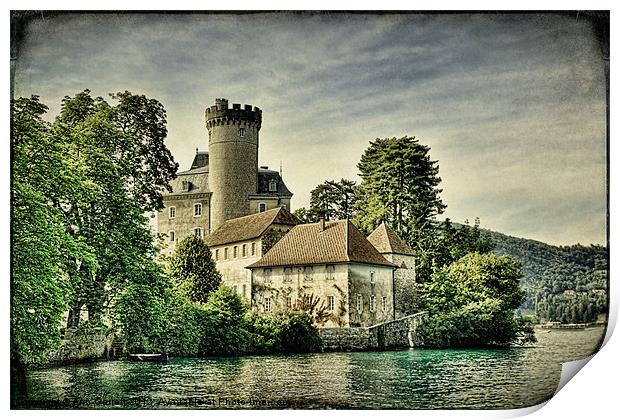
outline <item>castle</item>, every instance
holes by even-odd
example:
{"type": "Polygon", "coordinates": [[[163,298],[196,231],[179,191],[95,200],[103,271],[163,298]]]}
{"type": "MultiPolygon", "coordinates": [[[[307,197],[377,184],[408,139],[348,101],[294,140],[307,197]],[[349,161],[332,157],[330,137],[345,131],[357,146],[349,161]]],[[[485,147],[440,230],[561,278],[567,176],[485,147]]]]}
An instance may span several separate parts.
{"type": "Polygon", "coordinates": [[[190,169],[177,174],[177,178],[171,184],[172,192],[164,194],[164,210],[158,213],[157,232],[167,234],[167,246],[163,253],[171,254],[179,240],[191,234],[204,238],[228,220],[281,207],[290,210],[290,200],[293,195],[284,184],[281,174],[264,166],[258,167],[259,133],[262,121],[262,112],[257,106],[234,104],[229,109],[227,99],[216,99],[215,105],[207,108],[205,114],[206,126],[209,135],[208,152],[196,150],[196,154],[190,169]]]}
{"type": "Polygon", "coordinates": [[[291,193],[285,185],[280,173],[258,165],[259,133],[262,121],[262,110],[250,105],[235,104],[229,109],[227,99],[216,99],[215,105],[206,109],[205,118],[209,136],[209,152],[197,151],[190,169],[180,173],[171,184],[172,192],[164,194],[164,208],[158,214],[157,231],[166,235],[168,246],[161,252],[171,254],[177,243],[186,236],[193,235],[203,238],[210,249],[223,282],[249,301],[253,309],[264,313],[295,307],[309,299],[317,299],[330,316],[320,327],[366,327],[393,320],[398,316],[396,303],[402,290],[410,290],[415,279],[415,259],[413,251],[388,227],[382,224],[367,238],[348,220],[332,221],[304,224],[290,212],[291,193]]]}

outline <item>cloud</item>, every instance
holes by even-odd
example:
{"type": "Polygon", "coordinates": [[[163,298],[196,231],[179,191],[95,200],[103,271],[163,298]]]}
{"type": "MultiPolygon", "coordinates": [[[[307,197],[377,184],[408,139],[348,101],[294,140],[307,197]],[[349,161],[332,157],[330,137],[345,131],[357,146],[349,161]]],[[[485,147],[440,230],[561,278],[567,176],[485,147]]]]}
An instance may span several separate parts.
{"type": "Polygon", "coordinates": [[[425,14],[369,15],[276,13],[242,15],[176,14],[168,15],[146,14],[62,15],[33,23],[18,61],[15,87],[17,95],[39,94],[54,114],[62,97],[89,87],[97,96],[125,89],[158,98],[168,110],[169,146],[182,168],[190,164],[195,148],[206,149],[207,141],[203,110],[217,97],[228,97],[231,102],[250,103],[264,109],[259,159],[273,168],[283,161],[285,179],[294,196],[293,207],[307,205],[311,188],[326,179],[357,178],[356,163],[371,139],[414,134],[431,147],[431,157],[439,161],[448,215],[457,221],[481,216],[482,224],[518,236],[525,236],[553,243],[604,242],[606,197],[605,100],[604,67],[597,39],[588,20],[557,14],[425,14]]]}

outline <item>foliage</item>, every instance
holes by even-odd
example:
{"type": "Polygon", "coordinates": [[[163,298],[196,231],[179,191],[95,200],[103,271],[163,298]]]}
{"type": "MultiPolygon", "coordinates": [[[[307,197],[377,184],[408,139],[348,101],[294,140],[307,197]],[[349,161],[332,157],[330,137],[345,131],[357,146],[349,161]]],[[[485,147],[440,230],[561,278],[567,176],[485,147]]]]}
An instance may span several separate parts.
{"type": "Polygon", "coordinates": [[[260,353],[281,353],[310,352],[320,350],[321,346],[321,340],[317,330],[313,326],[312,320],[307,313],[295,311],[286,311],[277,313],[270,315],[262,315],[255,313],[251,313],[247,318],[248,327],[253,337],[253,341],[254,351],[260,353]]]}
{"type": "Polygon", "coordinates": [[[136,272],[133,281],[125,287],[121,293],[114,300],[112,315],[117,329],[121,331],[129,351],[133,353],[148,353],[165,351],[167,347],[166,338],[170,301],[174,294],[173,286],[158,265],[151,263],[140,272],[136,272]]]}
{"type": "Polygon", "coordinates": [[[526,294],[526,298],[520,309],[524,312],[532,312],[539,322],[555,321],[565,323],[591,322],[608,313],[608,248],[600,245],[583,246],[579,244],[559,247],[532,240],[517,238],[491,231],[486,231],[495,244],[495,253],[499,255],[509,255],[523,263],[523,278],[521,283],[526,294]]]}
{"type": "Polygon", "coordinates": [[[158,101],[126,92],[110,95],[118,104],[110,105],[101,98],[91,98],[90,91],[86,90],[72,97],[64,97],[61,112],[54,124],[55,135],[69,148],[71,159],[82,162],[88,180],[97,186],[97,194],[89,200],[73,200],[58,204],[65,214],[66,223],[75,237],[81,238],[95,249],[98,267],[96,271],[83,264],[70,271],[74,294],[69,325],[77,325],[79,319],[76,315],[83,304],[87,306],[90,319],[100,317],[112,298],[137,276],[144,265],[150,263],[155,251],[144,213],[163,207],[161,192],[175,175],[178,166],[164,144],[166,133],[165,111],[158,101]]]}
{"type": "Polygon", "coordinates": [[[218,355],[242,354],[249,351],[251,344],[251,338],[249,333],[245,327],[245,318],[248,308],[247,303],[236,293],[231,288],[221,284],[218,289],[210,295],[205,305],[205,316],[203,320],[205,331],[205,354],[218,355]]]}
{"type": "Polygon", "coordinates": [[[206,302],[210,293],[217,289],[221,282],[221,274],[218,272],[210,250],[204,241],[198,237],[193,235],[185,238],[178,244],[173,255],[170,258],[168,262],[168,268],[171,277],[181,288],[192,302],[202,303],[206,302]]]}
{"type": "Polygon", "coordinates": [[[457,225],[453,224],[450,219],[446,219],[438,228],[437,237],[437,242],[433,260],[433,266],[438,269],[450,264],[466,255],[466,254],[475,252],[482,253],[487,253],[493,251],[494,245],[489,234],[481,231],[479,218],[476,218],[473,226],[470,226],[467,220],[465,224],[457,225]]]}
{"type": "Polygon", "coordinates": [[[439,169],[436,161],[431,160],[429,154],[430,148],[422,144],[414,137],[375,139],[361,157],[358,167],[362,181],[359,187],[359,192],[354,219],[355,224],[367,235],[383,221],[389,226],[416,251],[418,258],[418,273],[427,275],[430,271],[435,224],[435,218],[444,211],[445,207],[439,196],[442,190],[437,187],[442,180],[438,175],[439,169]]]}
{"type": "Polygon", "coordinates": [[[302,294],[293,305],[293,310],[306,313],[311,321],[312,325],[322,326],[332,317],[332,313],[328,309],[326,303],[321,303],[321,298],[312,294],[302,294]]]}
{"type": "Polygon", "coordinates": [[[344,179],[339,180],[341,181],[328,180],[316,186],[311,192],[310,207],[306,214],[301,214],[307,223],[311,223],[316,222],[322,218],[326,220],[336,220],[351,219],[357,200],[357,187],[355,182],[344,179]]]}
{"type": "Polygon", "coordinates": [[[50,125],[42,119],[48,108],[34,96],[30,98],[20,98],[11,102],[12,187],[11,192],[11,230],[12,236],[11,259],[11,362],[19,364],[30,364],[44,361],[48,352],[60,343],[60,321],[71,295],[71,291],[65,269],[65,261],[69,259],[78,260],[91,267],[96,267],[92,249],[79,238],[74,238],[65,229],[60,209],[51,203],[70,197],[88,196],[93,189],[82,177],[81,168],[67,159],[64,147],[52,137],[50,125]]]}
{"type": "Polygon", "coordinates": [[[524,293],[519,287],[520,263],[508,257],[499,257],[492,254],[471,253],[436,272],[431,281],[421,284],[424,305],[431,313],[429,320],[421,328],[420,332],[426,345],[442,347],[505,345],[528,342],[534,339],[530,329],[523,320],[514,317],[513,312],[523,301],[524,293]]]}

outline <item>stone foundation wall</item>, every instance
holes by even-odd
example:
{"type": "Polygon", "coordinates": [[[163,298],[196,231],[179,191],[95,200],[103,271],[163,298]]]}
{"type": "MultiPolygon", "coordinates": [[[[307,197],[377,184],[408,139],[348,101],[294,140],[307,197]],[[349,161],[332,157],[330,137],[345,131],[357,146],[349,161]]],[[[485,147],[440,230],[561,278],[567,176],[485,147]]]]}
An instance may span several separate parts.
{"type": "Polygon", "coordinates": [[[428,318],[428,312],[422,312],[369,327],[347,328],[327,328],[319,330],[320,335],[323,341],[323,351],[354,351],[379,350],[400,348],[417,347],[423,345],[421,338],[416,333],[416,328],[428,318]]]}
{"type": "Polygon", "coordinates": [[[49,364],[69,364],[84,361],[100,359],[106,359],[120,356],[120,354],[114,354],[115,350],[113,347],[114,343],[114,332],[105,333],[104,332],[86,335],[78,334],[71,330],[68,330],[61,346],[49,355],[49,364]]]}

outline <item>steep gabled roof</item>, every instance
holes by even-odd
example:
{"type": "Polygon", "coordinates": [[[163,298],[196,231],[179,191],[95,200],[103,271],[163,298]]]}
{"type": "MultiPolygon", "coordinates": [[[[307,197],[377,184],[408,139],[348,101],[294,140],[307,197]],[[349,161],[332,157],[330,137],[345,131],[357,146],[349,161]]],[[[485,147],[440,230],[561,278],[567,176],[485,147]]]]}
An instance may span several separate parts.
{"type": "Polygon", "coordinates": [[[206,238],[205,241],[208,246],[214,246],[257,238],[261,236],[271,224],[280,224],[293,226],[302,222],[283,207],[278,207],[267,211],[246,216],[229,220],[225,222],[206,238]]]}
{"type": "Polygon", "coordinates": [[[247,268],[269,267],[274,266],[320,264],[332,263],[354,262],[388,266],[395,266],[382,256],[351,222],[347,220],[325,222],[324,230],[320,228],[320,223],[297,225],[291,230],[278,242],[257,262],[248,266],[247,268]]]}
{"type": "Polygon", "coordinates": [[[414,256],[415,254],[413,250],[389,227],[385,223],[381,223],[367,238],[370,243],[381,253],[384,254],[388,253],[414,256]]]}

